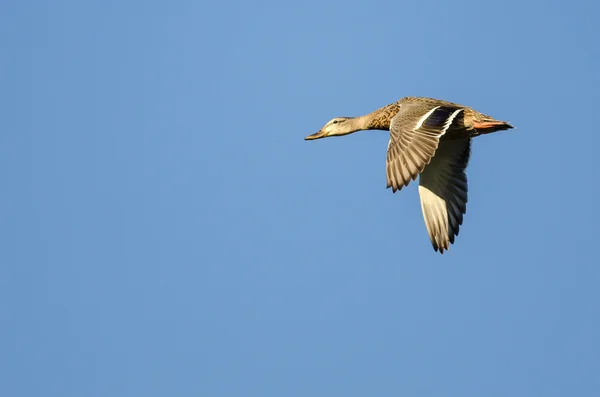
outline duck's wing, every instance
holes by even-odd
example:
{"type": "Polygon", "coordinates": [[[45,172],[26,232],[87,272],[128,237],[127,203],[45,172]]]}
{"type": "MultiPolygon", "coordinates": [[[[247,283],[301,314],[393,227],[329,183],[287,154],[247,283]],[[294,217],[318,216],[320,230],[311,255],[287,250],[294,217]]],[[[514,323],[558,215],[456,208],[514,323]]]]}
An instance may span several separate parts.
{"type": "Polygon", "coordinates": [[[454,241],[459,232],[459,228],[463,221],[463,216],[466,212],[466,206],[468,199],[468,185],[465,171],[470,157],[470,148],[471,138],[451,140],[447,139],[441,141],[433,158],[420,175],[419,190],[422,210],[426,227],[434,250],[443,253],[454,241]]]}
{"type": "Polygon", "coordinates": [[[435,154],[441,138],[454,122],[464,126],[464,108],[456,106],[442,105],[436,105],[429,103],[410,102],[401,104],[399,112],[392,118],[390,125],[390,140],[388,145],[386,166],[387,186],[392,188],[394,193],[406,186],[422,172],[435,154]]]}

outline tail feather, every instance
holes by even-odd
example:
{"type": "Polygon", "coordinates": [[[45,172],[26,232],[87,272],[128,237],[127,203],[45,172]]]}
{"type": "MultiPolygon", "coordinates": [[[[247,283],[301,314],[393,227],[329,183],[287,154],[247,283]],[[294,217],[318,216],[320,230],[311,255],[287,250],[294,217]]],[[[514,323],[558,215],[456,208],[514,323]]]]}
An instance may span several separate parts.
{"type": "Polygon", "coordinates": [[[481,134],[485,134],[514,128],[512,125],[503,121],[494,120],[490,121],[473,122],[473,127],[481,134]]]}

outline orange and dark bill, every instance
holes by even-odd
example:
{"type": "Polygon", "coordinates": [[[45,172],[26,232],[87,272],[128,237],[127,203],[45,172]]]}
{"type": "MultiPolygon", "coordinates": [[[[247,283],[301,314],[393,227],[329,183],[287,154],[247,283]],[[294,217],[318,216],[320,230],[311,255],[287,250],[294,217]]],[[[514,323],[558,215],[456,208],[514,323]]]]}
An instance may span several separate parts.
{"type": "Polygon", "coordinates": [[[326,136],[326,133],[321,130],[313,134],[306,137],[305,140],[312,140],[322,138],[326,136]]]}

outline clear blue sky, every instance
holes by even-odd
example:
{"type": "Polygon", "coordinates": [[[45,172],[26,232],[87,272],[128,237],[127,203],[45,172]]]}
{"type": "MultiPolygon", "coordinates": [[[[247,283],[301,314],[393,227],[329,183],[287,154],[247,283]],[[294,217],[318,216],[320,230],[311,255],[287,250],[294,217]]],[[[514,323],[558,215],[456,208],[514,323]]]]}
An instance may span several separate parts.
{"type": "Polygon", "coordinates": [[[597,122],[600,80],[598,1],[386,1],[224,2],[172,1],[12,1],[0,6],[0,93],[2,142],[0,146],[0,395],[9,397],[168,396],[244,397],[473,396],[600,396],[600,297],[598,151],[600,132],[597,122]],[[302,140],[334,116],[362,115],[407,95],[431,96],[459,102],[513,123],[518,129],[476,139],[468,172],[471,196],[464,225],[455,245],[443,257],[432,250],[423,222],[416,184],[396,195],[385,189],[386,132],[374,131],[311,142],[302,140]]]}

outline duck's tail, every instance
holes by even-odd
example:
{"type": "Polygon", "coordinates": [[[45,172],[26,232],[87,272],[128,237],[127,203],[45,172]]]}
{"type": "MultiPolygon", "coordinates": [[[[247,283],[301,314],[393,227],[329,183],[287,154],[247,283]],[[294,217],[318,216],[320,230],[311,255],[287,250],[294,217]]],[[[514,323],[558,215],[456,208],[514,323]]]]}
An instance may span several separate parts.
{"type": "Polygon", "coordinates": [[[493,120],[484,120],[486,121],[474,122],[473,124],[473,128],[476,129],[479,134],[486,134],[495,132],[515,128],[507,122],[503,121],[493,120]]]}

